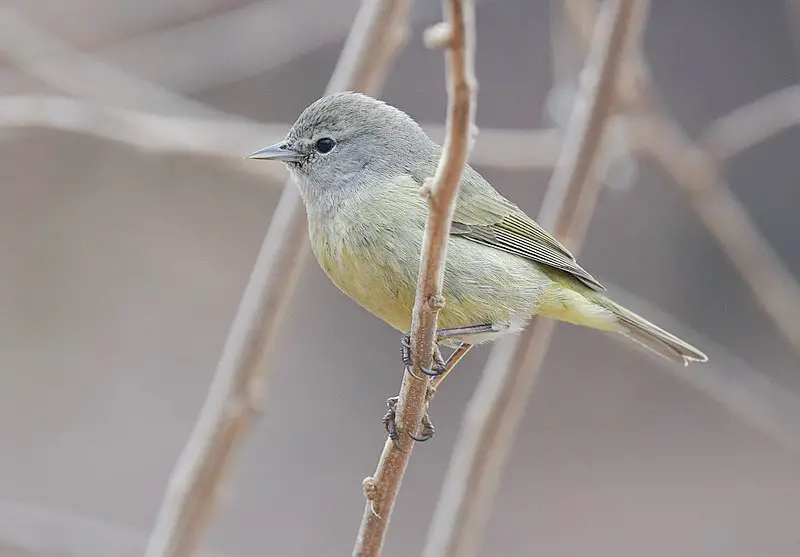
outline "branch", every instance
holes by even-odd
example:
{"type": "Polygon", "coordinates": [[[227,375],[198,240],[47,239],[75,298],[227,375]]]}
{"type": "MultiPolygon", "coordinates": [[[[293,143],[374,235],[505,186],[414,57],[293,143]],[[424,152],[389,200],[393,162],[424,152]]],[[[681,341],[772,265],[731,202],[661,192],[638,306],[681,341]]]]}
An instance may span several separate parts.
{"type": "Polygon", "coordinates": [[[375,557],[380,555],[396,497],[414,444],[408,433],[417,431],[425,410],[429,379],[418,371],[420,367],[430,368],[434,346],[438,314],[444,303],[442,294],[443,276],[448,236],[462,173],[468,157],[474,125],[475,100],[477,85],[473,70],[474,48],[474,9],[471,0],[443,0],[443,10],[446,15],[446,27],[436,26],[437,39],[443,38],[439,33],[444,29],[447,49],[448,93],[447,133],[440,161],[434,177],[423,186],[423,194],[427,195],[429,208],[423,242],[415,303],[412,318],[411,343],[415,372],[425,380],[415,377],[408,369],[404,374],[396,410],[397,427],[400,437],[396,444],[387,439],[374,475],[364,481],[367,500],[353,552],[356,557],[375,557]]]}
{"type": "Polygon", "coordinates": [[[731,112],[711,124],[700,143],[712,155],[718,160],[730,158],[755,145],[794,126],[800,125],[800,86],[794,85],[768,94],[731,112]]]}
{"type": "MultiPolygon", "coordinates": [[[[120,67],[144,80],[183,94],[190,94],[226,85],[276,69],[328,44],[335,44],[344,39],[352,23],[357,7],[353,2],[320,2],[316,0],[262,0],[253,2],[227,2],[229,10],[223,3],[204,3],[185,3],[182,9],[176,9],[176,2],[153,3],[127,14],[120,22],[132,25],[127,29],[92,29],[98,36],[88,41],[97,45],[80,54],[120,67]],[[287,23],[303,21],[302,32],[287,23]]],[[[75,58],[70,53],[47,53],[41,60],[41,66],[69,73],[74,70],[75,58]]],[[[23,76],[20,71],[13,69],[0,70],[0,90],[21,90],[23,76]]],[[[72,14],[77,17],[91,18],[88,7],[80,14],[72,14]]]]}
{"type": "MultiPolygon", "coordinates": [[[[288,183],[279,202],[230,331],[206,401],[185,449],[174,470],[146,553],[147,557],[182,557],[190,555],[198,544],[202,533],[212,515],[221,486],[246,433],[260,409],[267,383],[271,377],[268,358],[278,345],[280,328],[308,250],[306,222],[302,203],[294,186],[288,183]]],[[[380,72],[393,58],[399,43],[385,43],[382,38],[395,27],[405,27],[411,2],[400,0],[363,0],[361,7],[335,71],[327,87],[329,93],[345,89],[363,90],[371,79],[371,72],[380,72]],[[374,49],[384,52],[380,57],[370,54],[374,49]]]]}
{"type": "Polygon", "coordinates": [[[151,105],[165,110],[206,115],[211,115],[218,112],[200,102],[183,97],[175,93],[134,77],[98,59],[80,52],[29,23],[26,18],[10,7],[0,7],[0,51],[11,61],[28,73],[57,89],[72,95],[97,101],[134,106],[151,105]],[[62,63],[52,65],[47,62],[48,57],[57,57],[62,63]]]}
{"type": "MultiPolygon", "coordinates": [[[[551,338],[555,322],[545,319],[535,319],[532,325],[516,338],[504,340],[492,351],[479,385],[467,409],[423,553],[423,557],[468,557],[477,553],[503,469],[551,338]]],[[[560,161],[551,181],[539,221],[546,227],[554,227],[561,237],[569,237],[576,248],[579,244],[601,186],[592,171],[601,149],[603,132],[612,113],[620,70],[630,44],[637,35],[636,24],[645,18],[637,16],[647,8],[644,0],[611,0],[604,5],[587,68],[596,70],[596,83],[583,79],[581,101],[573,108],[560,161]]]]}
{"type": "MultiPolygon", "coordinates": [[[[19,96],[0,98],[0,127],[49,127],[85,133],[126,143],[149,150],[235,157],[238,163],[241,153],[252,149],[253,144],[283,137],[288,126],[277,125],[269,126],[220,111],[126,73],[91,55],[80,52],[35,27],[11,8],[0,8],[0,50],[20,66],[52,87],[85,98],[77,100],[46,96],[19,96]],[[116,108],[105,104],[143,106],[191,115],[187,117],[168,116],[127,108],[116,108]]],[[[484,130],[474,153],[474,164],[519,169],[552,167],[558,155],[561,139],[560,130],[553,129],[530,132],[526,130],[484,130]]],[[[269,18],[275,8],[273,4],[257,3],[169,31],[192,42],[207,35],[210,28],[230,29],[245,22],[269,18]]],[[[381,57],[407,38],[405,31],[396,30],[383,47],[366,54],[371,59],[361,66],[366,68],[382,64],[381,57]]],[[[437,141],[444,137],[443,127],[434,123],[423,126],[437,141]]],[[[267,174],[285,178],[285,171],[279,166],[260,165],[267,174]]],[[[162,44],[158,34],[159,52],[174,50],[174,45],[162,44]]],[[[375,72],[372,79],[378,82],[384,78],[375,72]]],[[[326,34],[312,33],[316,42],[326,34]]],[[[253,165],[238,165],[254,172],[253,165]]],[[[283,41],[282,48],[295,43],[283,41]]],[[[326,19],[325,32],[330,30],[326,19]]],[[[374,85],[366,83],[366,90],[374,85]]]]}
{"type": "MultiPolygon", "coordinates": [[[[0,128],[46,128],[86,134],[105,139],[120,142],[145,151],[161,153],[180,153],[219,158],[230,162],[233,169],[285,180],[286,172],[280,165],[241,165],[241,153],[254,149],[252,145],[275,142],[283,138],[290,125],[285,123],[268,124],[223,118],[202,118],[169,116],[143,111],[112,107],[72,98],[46,95],[22,95],[18,96],[0,96],[0,128]]],[[[548,169],[555,166],[562,141],[561,130],[555,129],[525,130],[482,128],[470,157],[472,165],[512,169],[548,169]]],[[[445,134],[444,126],[436,123],[421,123],[422,127],[436,141],[443,141],[445,134]]]]}
{"type": "MultiPolygon", "coordinates": [[[[629,104],[640,111],[631,118],[637,136],[635,143],[668,172],[687,195],[692,208],[732,262],[762,308],[796,351],[800,352],[800,323],[796,316],[800,314],[800,286],[752,221],[744,206],[737,200],[722,177],[719,162],[709,153],[694,143],[676,121],[665,110],[649,77],[649,70],[641,57],[635,56],[626,65],[624,70],[631,93],[629,104]]],[[[790,87],[736,111],[712,125],[708,141],[711,147],[719,151],[720,156],[732,156],[755,141],[764,139],[797,122],[797,93],[790,87]],[[720,139],[720,130],[730,136],[724,140],[720,139]],[[736,141],[743,128],[744,139],[736,141]]],[[[581,31],[594,16],[595,1],[566,0],[573,23],[581,31]]]]}

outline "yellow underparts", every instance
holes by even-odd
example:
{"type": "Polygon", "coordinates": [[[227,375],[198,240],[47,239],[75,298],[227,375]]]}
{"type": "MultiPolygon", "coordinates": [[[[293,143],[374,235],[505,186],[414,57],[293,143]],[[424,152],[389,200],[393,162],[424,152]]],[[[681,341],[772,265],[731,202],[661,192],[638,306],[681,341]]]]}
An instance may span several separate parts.
{"type": "MultiPolygon", "coordinates": [[[[443,292],[446,303],[439,315],[439,329],[485,324],[507,324],[527,321],[535,313],[559,320],[608,331],[620,330],[616,319],[610,311],[591,301],[580,292],[582,285],[576,281],[565,280],[551,269],[513,255],[457,237],[450,237],[443,292]]],[[[410,329],[423,231],[413,226],[400,230],[384,224],[377,229],[360,222],[346,231],[311,229],[312,246],[319,264],[338,288],[366,309],[400,331],[406,332],[410,329]]]]}

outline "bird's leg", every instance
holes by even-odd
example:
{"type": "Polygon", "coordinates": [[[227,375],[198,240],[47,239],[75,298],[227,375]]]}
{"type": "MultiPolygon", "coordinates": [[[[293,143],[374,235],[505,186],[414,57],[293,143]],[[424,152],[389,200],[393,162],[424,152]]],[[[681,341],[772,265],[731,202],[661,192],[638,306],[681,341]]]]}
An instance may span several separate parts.
{"type": "Polygon", "coordinates": [[[437,329],[436,336],[437,343],[445,339],[456,337],[468,336],[477,334],[497,332],[503,329],[502,327],[492,323],[483,324],[470,326],[444,329],[437,329]]]}
{"type": "MultiPolygon", "coordinates": [[[[431,400],[435,394],[436,390],[445,378],[452,370],[466,355],[474,345],[462,342],[450,355],[445,363],[441,372],[435,376],[428,388],[428,400],[431,400]]],[[[497,332],[500,328],[492,323],[458,328],[442,329],[437,332],[437,343],[448,338],[467,336],[474,334],[497,332]]]]}
{"type": "MultiPolygon", "coordinates": [[[[436,343],[434,347],[433,358],[433,364],[430,369],[420,367],[420,371],[432,377],[437,377],[447,372],[446,363],[442,357],[438,344],[442,341],[450,338],[466,336],[485,333],[497,332],[499,330],[496,325],[489,323],[477,325],[462,327],[442,329],[437,330],[436,335],[436,343]]],[[[403,335],[401,341],[403,362],[407,369],[413,369],[412,352],[410,342],[410,333],[403,335]]],[[[435,384],[441,383],[441,380],[435,384]]]]}
{"type": "MultiPolygon", "coordinates": [[[[419,435],[409,434],[411,438],[419,442],[428,441],[435,433],[435,429],[427,411],[427,407],[435,394],[437,388],[454,367],[459,363],[474,345],[461,343],[458,348],[451,353],[446,360],[443,359],[437,345],[434,354],[434,358],[440,361],[436,364],[441,367],[441,372],[436,375],[429,386],[426,395],[426,412],[421,421],[422,428],[419,435]]],[[[399,437],[396,424],[396,407],[399,397],[393,397],[387,400],[388,411],[384,416],[382,421],[389,437],[395,444],[399,437]]],[[[411,372],[412,366],[410,344],[408,335],[404,335],[402,340],[403,354],[403,360],[407,370],[411,372]]]]}
{"type": "Polygon", "coordinates": [[[474,346],[473,344],[461,343],[448,357],[444,364],[444,371],[434,378],[428,388],[427,400],[430,401],[435,394],[437,389],[446,377],[453,369],[466,355],[474,346]]]}

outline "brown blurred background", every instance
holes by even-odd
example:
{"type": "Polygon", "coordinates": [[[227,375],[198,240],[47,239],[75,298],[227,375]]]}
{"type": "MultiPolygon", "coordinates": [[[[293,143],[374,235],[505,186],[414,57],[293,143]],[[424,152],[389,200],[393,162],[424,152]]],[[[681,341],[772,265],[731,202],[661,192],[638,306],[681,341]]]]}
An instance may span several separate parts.
{"type": "MultiPolygon", "coordinates": [[[[0,128],[0,556],[121,557],[140,555],[171,471],[199,412],[225,338],[283,183],[236,159],[148,151],[82,134],[44,129],[0,128]]],[[[766,433],[641,352],[594,332],[560,325],[502,486],[483,556],[795,556],[800,550],[800,463],[791,443],[766,433]]],[[[312,262],[303,275],[263,417],[249,436],[206,546],[210,555],[349,556],[363,506],[360,480],[372,472],[384,438],[380,420],[386,399],[400,385],[399,336],[339,293],[312,262]]],[[[131,74],[232,114],[267,123],[290,123],[302,108],[321,95],[359,2],[208,0],[6,0],[0,8],[0,95],[64,93],[18,67],[10,27],[20,14],[49,35],[131,74]]],[[[672,314],[672,327],[730,370],[730,381],[755,374],[792,405],[800,388],[799,362],[667,176],[643,164],[632,187],[604,191],[581,260],[597,276],[672,314]]],[[[643,47],[665,101],[675,116],[696,136],[712,120],[749,101],[796,82],[800,61],[785,0],[653,0],[643,47]]],[[[476,123],[483,128],[529,128],[550,125],[543,111],[551,85],[550,4],[542,0],[484,0],[477,4],[477,75],[481,83],[476,123]]],[[[794,128],[743,153],[726,165],[726,176],[760,229],[797,277],[800,272],[800,163],[800,133],[794,128]]],[[[432,413],[439,435],[415,451],[390,531],[386,556],[419,554],[460,420],[490,349],[475,351],[438,395],[432,413]]],[[[443,122],[446,102],[441,53],[423,48],[419,33],[441,17],[439,1],[418,0],[413,11],[414,32],[381,96],[424,122],[443,122]]],[[[479,168],[498,189],[534,215],[550,173],[479,168]]],[[[103,81],[79,80],[97,99],[133,109],[183,117],[200,111],[145,95],[115,100],[103,81]]],[[[241,146],[241,156],[274,139],[241,146]]],[[[52,54],[40,49],[32,61],[45,63],[52,54]]],[[[677,373],[704,374],[706,368],[694,367],[677,373]]]]}

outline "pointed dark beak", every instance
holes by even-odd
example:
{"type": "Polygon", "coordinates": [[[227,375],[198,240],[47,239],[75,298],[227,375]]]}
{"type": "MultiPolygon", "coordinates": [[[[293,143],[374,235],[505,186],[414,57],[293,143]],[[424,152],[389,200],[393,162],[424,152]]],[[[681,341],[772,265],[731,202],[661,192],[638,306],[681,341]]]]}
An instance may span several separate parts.
{"type": "Polygon", "coordinates": [[[264,148],[250,154],[245,158],[264,160],[275,160],[285,162],[300,162],[304,158],[302,154],[292,149],[285,140],[264,148]]]}

